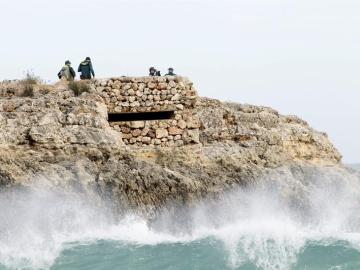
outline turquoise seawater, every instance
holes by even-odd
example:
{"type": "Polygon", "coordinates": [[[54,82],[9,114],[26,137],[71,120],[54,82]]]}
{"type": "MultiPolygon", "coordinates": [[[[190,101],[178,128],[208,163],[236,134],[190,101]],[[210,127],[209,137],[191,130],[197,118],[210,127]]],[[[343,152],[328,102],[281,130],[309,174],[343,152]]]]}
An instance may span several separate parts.
{"type": "MultiPolygon", "coordinates": [[[[267,269],[282,269],[280,268],[272,268],[276,262],[269,261],[268,268],[259,268],[253,262],[244,260],[240,265],[229,265],[229,254],[226,253],[221,243],[211,239],[203,240],[185,244],[161,244],[154,246],[134,246],[122,244],[118,242],[100,241],[94,244],[84,245],[74,244],[74,247],[64,250],[51,269],[56,270],[63,270],[78,269],[82,270],[95,269],[125,269],[148,270],[166,269],[173,270],[204,269],[202,270],[234,269],[244,270],[267,269]]],[[[360,253],[357,249],[353,248],[344,242],[336,242],[327,244],[315,243],[309,243],[297,256],[297,262],[287,268],[296,269],[360,269],[360,253]]]]}
{"type": "MultiPolygon", "coordinates": [[[[348,243],[340,241],[331,241],[323,243],[311,242],[306,245],[299,253],[296,257],[296,262],[289,265],[281,265],[281,260],[287,261],[287,258],[276,258],[276,254],[266,263],[259,267],[255,261],[245,259],[235,264],[230,264],[229,254],[224,249],[222,243],[212,239],[205,239],[191,243],[165,244],[161,244],[153,246],[143,245],[130,245],[114,241],[98,241],[94,243],[72,243],[63,251],[50,268],[53,270],[66,270],[77,269],[81,270],[120,269],[151,270],[163,269],[176,270],[186,270],[190,269],[203,270],[233,269],[244,270],[271,269],[290,269],[299,270],[310,269],[314,270],[331,269],[360,269],[360,251],[352,246],[348,243]]],[[[12,268],[0,267],[3,270],[12,268]]],[[[238,253],[242,252],[239,247],[238,253]]]]}
{"type": "Polygon", "coordinates": [[[115,218],[109,208],[75,192],[66,192],[50,190],[40,187],[25,191],[5,192],[0,193],[0,270],[26,269],[30,270],[49,269],[53,270],[88,269],[175,270],[227,270],[311,270],[360,269],[360,179],[355,175],[341,175],[335,172],[315,180],[308,181],[303,191],[296,190],[298,182],[285,176],[259,189],[239,190],[226,194],[216,202],[204,200],[191,208],[170,207],[167,211],[163,211],[154,222],[150,223],[132,214],[127,214],[120,218],[115,218]],[[293,190],[301,200],[294,199],[289,195],[293,190]]]}
{"type": "Polygon", "coordinates": [[[185,244],[162,244],[154,246],[130,246],[115,242],[100,241],[91,245],[76,245],[72,248],[65,250],[57,260],[51,269],[56,270],[63,270],[78,269],[82,270],[95,269],[125,269],[148,270],[166,269],[173,270],[184,270],[193,269],[202,270],[235,269],[244,270],[267,269],[294,269],[298,270],[311,269],[315,270],[328,269],[360,269],[360,252],[345,242],[336,242],[324,244],[318,243],[309,243],[297,256],[297,262],[291,265],[283,266],[276,266],[276,261],[271,262],[263,267],[257,267],[255,262],[245,260],[237,265],[229,265],[229,255],[224,250],[222,244],[212,239],[207,239],[201,241],[185,244]]]}

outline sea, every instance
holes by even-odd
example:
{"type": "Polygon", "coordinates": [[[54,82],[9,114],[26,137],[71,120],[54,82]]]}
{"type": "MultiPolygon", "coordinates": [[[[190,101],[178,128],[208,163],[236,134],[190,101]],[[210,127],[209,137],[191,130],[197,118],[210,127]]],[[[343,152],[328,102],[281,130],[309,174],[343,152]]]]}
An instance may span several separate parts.
{"type": "MultiPolygon", "coordinates": [[[[283,270],[321,270],[360,269],[360,185],[358,177],[343,176],[342,180],[318,179],[317,183],[309,183],[308,193],[299,195],[305,198],[304,206],[300,201],[285,200],[284,195],[274,186],[231,191],[216,201],[202,201],[194,206],[181,209],[174,207],[161,213],[156,219],[150,222],[130,212],[125,212],[120,217],[114,214],[110,209],[74,192],[66,192],[37,187],[30,190],[13,190],[0,193],[0,270],[20,269],[83,270],[106,270],[110,269],[139,270],[283,270]]],[[[360,165],[352,165],[354,169],[360,170],[360,165]]]]}

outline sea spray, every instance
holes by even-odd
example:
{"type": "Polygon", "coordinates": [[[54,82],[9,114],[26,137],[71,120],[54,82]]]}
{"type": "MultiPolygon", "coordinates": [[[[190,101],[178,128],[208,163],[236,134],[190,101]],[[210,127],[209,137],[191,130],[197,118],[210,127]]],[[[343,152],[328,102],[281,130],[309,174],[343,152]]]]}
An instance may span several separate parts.
{"type": "MultiPolygon", "coordinates": [[[[98,246],[100,241],[111,241],[118,244],[114,246],[110,245],[115,253],[137,254],[141,251],[159,257],[158,252],[174,252],[173,257],[162,258],[165,263],[173,264],[173,269],[189,269],[185,261],[177,258],[178,253],[187,249],[194,250],[186,256],[193,258],[192,267],[196,264],[196,251],[204,257],[206,253],[217,252],[219,257],[211,256],[220,264],[198,269],[305,269],[310,263],[303,258],[309,255],[308,250],[315,247],[325,253],[328,247],[338,247],[343,253],[350,248],[355,259],[354,266],[360,258],[360,199],[360,185],[358,175],[330,169],[330,168],[316,173],[302,182],[288,174],[274,178],[259,179],[259,184],[245,188],[233,190],[221,195],[217,200],[205,199],[190,207],[170,205],[162,210],[156,219],[151,221],[129,214],[115,218],[111,209],[98,203],[90,197],[75,191],[64,191],[42,187],[27,189],[7,191],[0,193],[0,262],[6,269],[44,269],[48,268],[61,269],[61,258],[67,250],[80,249],[81,246],[98,246]],[[219,244],[224,253],[219,252],[219,244]],[[207,252],[201,252],[207,246],[207,252]],[[304,261],[305,265],[299,266],[304,261]]],[[[115,261],[111,268],[136,269],[159,269],[159,262],[141,267],[142,254],[136,261],[127,261],[127,257],[121,257],[121,261],[115,261]]],[[[350,263],[334,256],[332,264],[326,268],[324,264],[319,269],[353,269],[350,263]]],[[[207,265],[204,261],[198,265],[207,265]]],[[[92,268],[90,263],[86,269],[92,268]]]]}

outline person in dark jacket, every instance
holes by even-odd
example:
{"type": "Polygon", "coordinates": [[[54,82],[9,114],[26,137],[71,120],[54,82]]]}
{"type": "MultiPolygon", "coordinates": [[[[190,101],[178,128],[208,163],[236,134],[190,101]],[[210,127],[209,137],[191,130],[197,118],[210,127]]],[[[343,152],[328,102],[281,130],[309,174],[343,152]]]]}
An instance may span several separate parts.
{"type": "Polygon", "coordinates": [[[150,67],[149,72],[149,76],[161,76],[161,72],[157,70],[153,67],[150,67]]]}
{"type": "Polygon", "coordinates": [[[58,74],[59,79],[63,80],[64,81],[73,81],[76,76],[76,74],[74,70],[71,66],[71,63],[68,59],[65,63],[65,66],[62,68],[58,74]]]}
{"type": "Polygon", "coordinates": [[[157,76],[157,71],[154,67],[150,67],[149,72],[149,76],[157,76]]]}
{"type": "Polygon", "coordinates": [[[80,78],[83,80],[91,79],[95,77],[95,73],[93,69],[92,63],[90,57],[86,57],[85,61],[81,62],[78,69],[78,72],[81,72],[80,78]]]}
{"type": "Polygon", "coordinates": [[[176,76],[175,72],[174,74],[174,69],[170,67],[168,70],[168,73],[164,76],[176,76]]]}

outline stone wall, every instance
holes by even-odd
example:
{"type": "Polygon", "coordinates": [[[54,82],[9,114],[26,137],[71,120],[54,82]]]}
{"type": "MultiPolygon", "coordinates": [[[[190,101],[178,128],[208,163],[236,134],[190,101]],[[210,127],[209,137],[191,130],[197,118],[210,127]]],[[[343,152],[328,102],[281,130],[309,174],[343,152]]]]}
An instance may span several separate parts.
{"type": "Polygon", "coordinates": [[[103,99],[110,113],[147,112],[173,111],[174,115],[172,119],[164,120],[122,122],[113,122],[109,124],[116,130],[122,133],[123,141],[125,144],[138,145],[181,146],[187,144],[199,143],[199,134],[200,122],[193,109],[196,105],[198,96],[192,82],[185,78],[176,76],[177,77],[125,77],[97,80],[93,83],[97,91],[103,99]]]}

